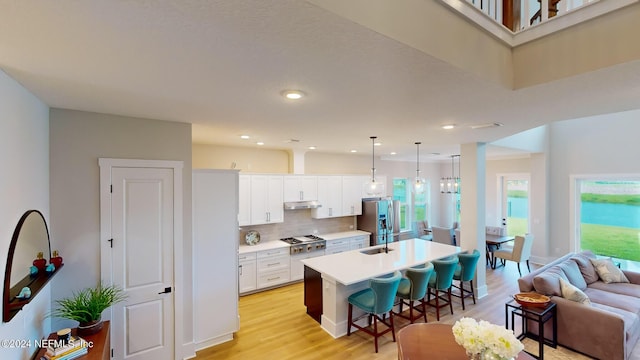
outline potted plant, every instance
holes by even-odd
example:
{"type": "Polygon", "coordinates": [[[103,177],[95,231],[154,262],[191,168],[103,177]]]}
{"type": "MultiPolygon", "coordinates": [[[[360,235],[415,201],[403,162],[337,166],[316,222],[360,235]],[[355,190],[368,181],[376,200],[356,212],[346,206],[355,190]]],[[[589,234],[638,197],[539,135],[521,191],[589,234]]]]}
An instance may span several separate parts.
{"type": "Polygon", "coordinates": [[[72,297],[56,300],[57,308],[51,312],[51,316],[74,320],[79,322],[78,331],[78,335],[87,335],[95,333],[101,330],[103,326],[101,319],[101,315],[104,310],[117,303],[125,300],[126,296],[122,289],[113,285],[106,286],[101,285],[94,288],[86,288],[73,293],[72,297]]]}

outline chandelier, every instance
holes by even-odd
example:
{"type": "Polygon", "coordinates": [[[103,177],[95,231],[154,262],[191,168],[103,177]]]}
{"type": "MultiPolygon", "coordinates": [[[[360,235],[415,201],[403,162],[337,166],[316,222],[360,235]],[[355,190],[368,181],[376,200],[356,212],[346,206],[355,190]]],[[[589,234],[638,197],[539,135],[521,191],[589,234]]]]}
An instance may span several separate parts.
{"type": "Polygon", "coordinates": [[[371,180],[365,184],[365,192],[370,196],[380,196],[382,189],[382,185],[376,182],[375,175],[375,142],[376,136],[371,136],[370,138],[372,141],[372,161],[371,176],[371,180]]]}
{"type": "Polygon", "coordinates": [[[425,179],[424,179],[420,177],[419,160],[419,146],[422,142],[415,142],[415,143],[417,147],[416,176],[414,184],[415,193],[420,194],[424,192],[425,188],[425,179]]]}
{"type": "Polygon", "coordinates": [[[440,193],[453,193],[457,194],[460,193],[460,160],[459,162],[460,155],[451,155],[451,177],[442,177],[440,180],[440,193]],[[454,169],[454,162],[455,158],[458,158],[458,177],[455,176],[454,169]]]}

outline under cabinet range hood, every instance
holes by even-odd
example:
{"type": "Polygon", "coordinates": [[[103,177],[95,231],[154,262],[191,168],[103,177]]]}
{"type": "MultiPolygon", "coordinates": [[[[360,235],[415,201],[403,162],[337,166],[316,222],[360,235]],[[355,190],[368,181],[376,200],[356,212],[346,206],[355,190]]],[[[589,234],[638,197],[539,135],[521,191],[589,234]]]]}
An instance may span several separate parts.
{"type": "Polygon", "coordinates": [[[297,201],[285,202],[284,205],[284,209],[287,210],[310,209],[312,209],[322,207],[322,206],[318,201],[314,200],[309,200],[311,201],[297,201]]]}

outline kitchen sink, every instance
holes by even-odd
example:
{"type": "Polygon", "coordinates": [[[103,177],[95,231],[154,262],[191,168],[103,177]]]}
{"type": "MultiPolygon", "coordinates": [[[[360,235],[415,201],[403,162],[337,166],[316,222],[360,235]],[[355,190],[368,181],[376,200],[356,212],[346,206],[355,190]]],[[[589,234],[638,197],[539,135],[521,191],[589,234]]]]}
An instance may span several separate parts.
{"type": "MultiPolygon", "coordinates": [[[[362,253],[368,255],[373,255],[383,253],[385,253],[385,248],[374,248],[372,249],[368,249],[360,251],[362,253]]],[[[389,252],[393,251],[393,249],[389,248],[389,252]]]]}

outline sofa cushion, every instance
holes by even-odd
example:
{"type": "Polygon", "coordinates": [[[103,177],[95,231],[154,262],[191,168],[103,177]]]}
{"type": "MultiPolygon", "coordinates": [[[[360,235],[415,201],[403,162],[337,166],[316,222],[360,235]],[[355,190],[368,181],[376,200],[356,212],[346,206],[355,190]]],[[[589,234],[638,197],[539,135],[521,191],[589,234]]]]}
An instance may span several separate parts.
{"type": "Polygon", "coordinates": [[[576,262],[571,260],[567,260],[559,264],[560,268],[561,267],[570,283],[574,286],[583,291],[587,288],[587,284],[576,262]]]}
{"type": "Polygon", "coordinates": [[[578,266],[586,283],[590,284],[599,280],[598,275],[592,263],[591,264],[589,253],[582,252],[574,255],[571,258],[578,266]]]}
{"type": "Polygon", "coordinates": [[[586,305],[591,304],[590,300],[586,294],[577,287],[568,282],[561,278],[559,280],[562,296],[562,297],[567,299],[573,301],[586,305]]]}
{"type": "Polygon", "coordinates": [[[637,284],[625,283],[611,283],[607,284],[602,281],[598,281],[588,285],[589,288],[599,289],[605,291],[612,293],[627,295],[635,297],[640,299],[640,288],[637,284]]]}
{"type": "Polygon", "coordinates": [[[592,304],[598,304],[628,311],[635,314],[640,314],[640,302],[638,298],[631,296],[613,293],[592,287],[588,287],[584,292],[589,298],[592,304]]]}
{"type": "Polygon", "coordinates": [[[537,292],[546,295],[557,296],[561,296],[561,292],[559,279],[563,278],[562,279],[568,282],[569,281],[561,267],[558,265],[554,265],[543,272],[537,275],[533,279],[533,285],[536,291],[537,292]]]}
{"type": "MultiPolygon", "coordinates": [[[[592,302],[592,306],[612,313],[617,315],[623,320],[625,333],[625,340],[629,341],[639,336],[640,328],[640,320],[639,316],[635,313],[630,312],[625,310],[613,307],[607,305],[599,304],[592,302]]],[[[631,342],[632,345],[636,342],[631,342]]]]}
{"type": "Polygon", "coordinates": [[[606,283],[629,283],[629,281],[621,270],[614,264],[610,258],[608,259],[590,259],[596,270],[600,279],[606,283]]]}

